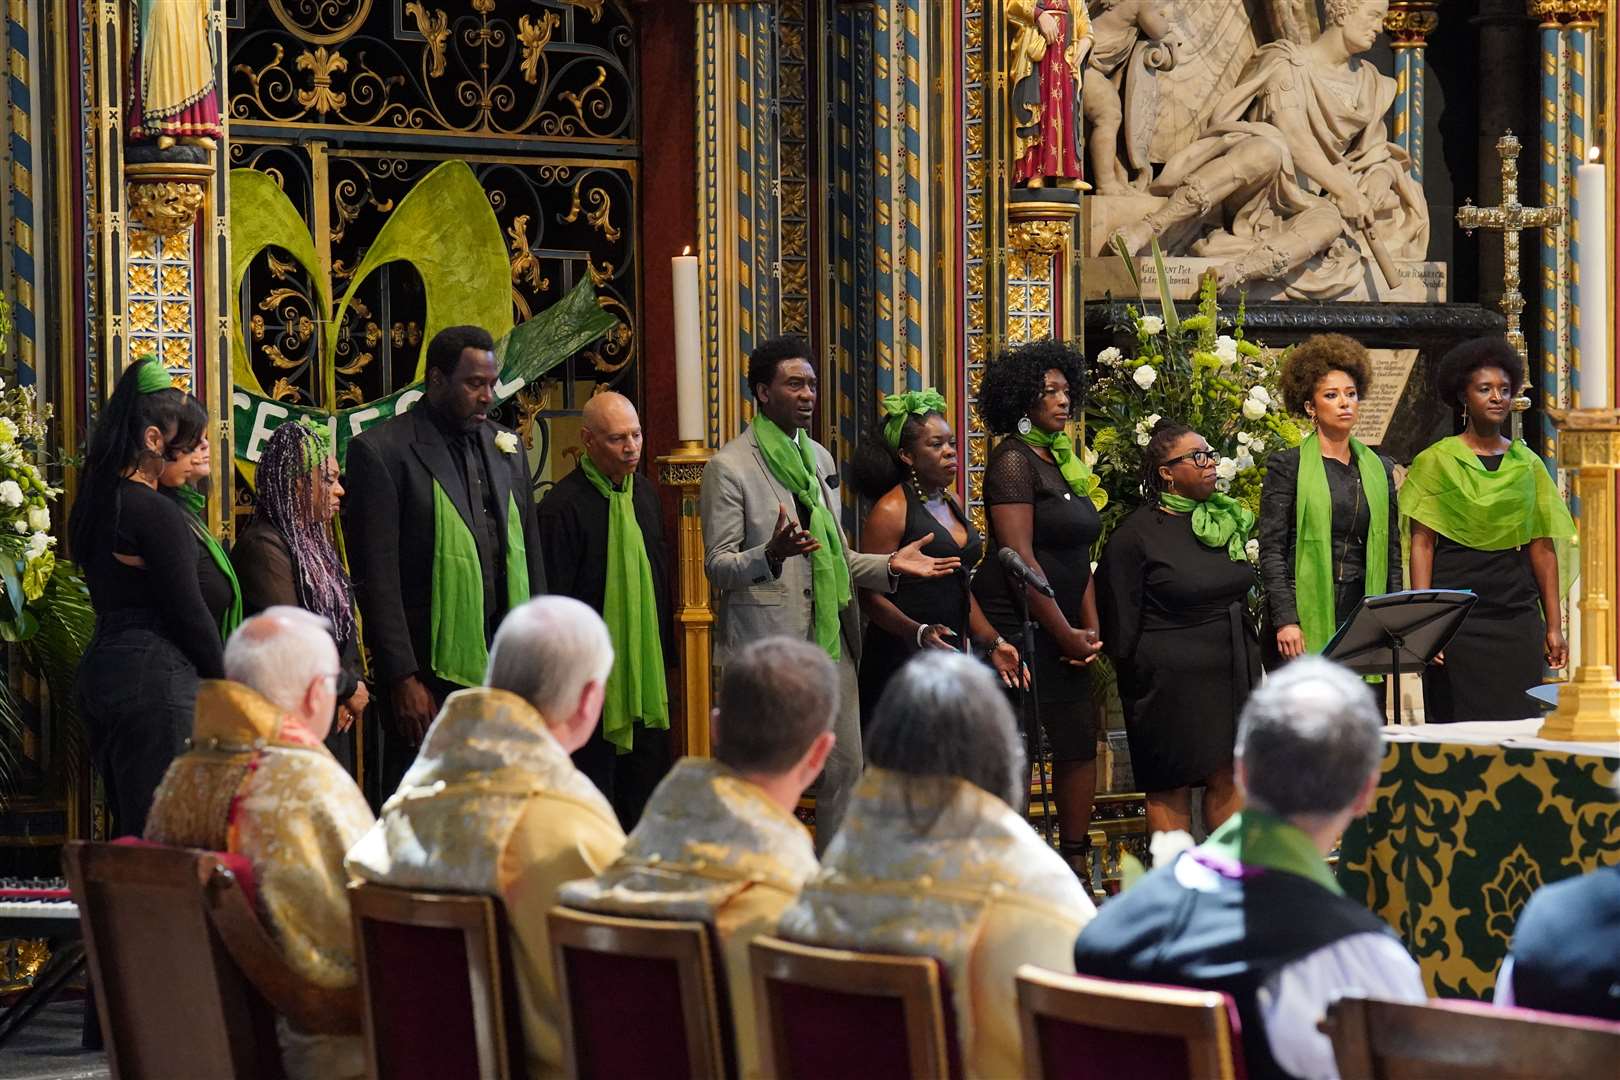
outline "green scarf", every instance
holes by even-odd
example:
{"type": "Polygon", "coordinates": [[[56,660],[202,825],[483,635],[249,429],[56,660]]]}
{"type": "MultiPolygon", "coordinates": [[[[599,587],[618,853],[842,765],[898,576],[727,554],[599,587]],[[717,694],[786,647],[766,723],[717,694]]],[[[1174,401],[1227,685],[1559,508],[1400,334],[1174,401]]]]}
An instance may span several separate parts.
{"type": "MultiPolygon", "coordinates": [[[[469,687],[481,685],[488,662],[482,570],[475,538],[441,485],[434,480],[434,556],[430,614],[431,664],[433,672],[443,680],[469,687]]],[[[507,519],[506,574],[508,612],[530,598],[525,538],[515,496],[509,496],[507,519]]]]}
{"type": "Polygon", "coordinates": [[[202,517],[206,504],[206,495],[189,485],[182,485],[175,490],[177,498],[190,514],[192,530],[203,545],[209,556],[230,584],[232,595],[231,603],[221,618],[220,628],[222,640],[226,639],[243,621],[243,604],[241,588],[232,563],[222,546],[206,526],[202,517]]]}
{"type": "Polygon", "coordinates": [[[1255,522],[1255,515],[1234,498],[1219,492],[1214,492],[1202,503],[1169,491],[1160,494],[1160,504],[1173,511],[1190,515],[1194,536],[1204,546],[1218,549],[1224,547],[1230,559],[1236,562],[1248,562],[1245,547],[1255,522]]]}
{"type": "Polygon", "coordinates": [[[1567,591],[1574,573],[1577,542],[1576,526],[1565,503],[1543,462],[1521,441],[1513,442],[1495,473],[1485,468],[1473,450],[1455,436],[1440,440],[1419,454],[1409,469],[1399,495],[1404,542],[1409,543],[1410,521],[1418,521],[1458,544],[1484,552],[1520,548],[1536,538],[1551,538],[1558,556],[1560,596],[1567,591]]]}
{"type": "Polygon", "coordinates": [[[887,418],[884,423],[883,433],[885,441],[891,449],[898,450],[902,431],[910,416],[937,413],[943,415],[947,407],[946,399],[933,388],[885,396],[880,405],[887,418]]]}
{"type": "Polygon", "coordinates": [[[1218,827],[1200,848],[1240,864],[1293,874],[1307,879],[1339,895],[1344,893],[1320,852],[1307,834],[1284,819],[1258,809],[1251,805],[1235,814],[1218,827]]]}
{"type": "Polygon", "coordinates": [[[1033,428],[1028,432],[1020,432],[1019,437],[1030,446],[1049,449],[1060,472],[1074,494],[1089,499],[1098,511],[1107,505],[1108,496],[1101,483],[1079,455],[1074,453],[1072,441],[1065,431],[1047,432],[1033,428]]]}
{"type": "Polygon", "coordinates": [[[613,644],[615,660],[607,682],[602,713],[603,737],[625,754],[632,748],[634,722],[639,719],[646,728],[665,729],[669,727],[667,693],[653,577],[643,535],[635,514],[633,488],[635,475],[627,477],[622,490],[616,490],[588,456],[580,457],[580,468],[588,481],[608,502],[608,528],[603,616],[613,644]]]}
{"type": "MultiPolygon", "coordinates": [[[[1300,444],[1295,497],[1295,537],[1294,570],[1296,606],[1307,651],[1318,654],[1332,638],[1337,629],[1332,547],[1332,503],[1318,437],[1314,432],[1300,444]]],[[[1350,441],[1352,459],[1358,469],[1370,516],[1365,548],[1364,596],[1374,596],[1387,592],[1389,527],[1389,492],[1386,472],[1379,456],[1353,437],[1350,441]]]]}
{"type": "Polygon", "coordinates": [[[835,662],[841,657],[841,612],[851,599],[851,581],[840,528],[835,517],[822,501],[820,480],[816,473],[809,438],[790,439],[781,428],[762,413],[756,413],[751,424],[756,441],[772,475],[810,511],[809,533],[821,546],[811,553],[815,640],[835,662]]]}

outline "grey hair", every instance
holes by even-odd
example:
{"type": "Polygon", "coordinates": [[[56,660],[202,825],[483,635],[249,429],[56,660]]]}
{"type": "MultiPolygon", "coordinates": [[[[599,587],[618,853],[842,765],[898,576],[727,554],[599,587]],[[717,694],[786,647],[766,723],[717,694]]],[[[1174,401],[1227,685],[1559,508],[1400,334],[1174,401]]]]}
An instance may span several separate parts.
{"type": "Polygon", "coordinates": [[[715,725],[713,754],[718,761],[742,773],[780,774],[798,763],[819,735],[831,729],[839,706],[837,671],[824,650],[804,640],[773,635],[750,643],[728,660],[722,675],[719,692],[719,716],[715,725]]]}
{"type": "Polygon", "coordinates": [[[297,711],[312,680],[325,676],[335,678],[340,673],[341,667],[329,620],[299,607],[278,605],[246,619],[229,637],[224,648],[225,678],[246,685],[285,711],[297,711]]]}
{"type": "Polygon", "coordinates": [[[1234,755],[1244,762],[1249,799],[1282,816],[1338,813],[1351,805],[1370,775],[1378,769],[1382,755],[1380,715],[1368,685],[1341,665],[1316,657],[1302,657],[1287,664],[1251,694],[1240,719],[1234,755]]]}
{"type": "Polygon", "coordinates": [[[1029,781],[1024,750],[1012,709],[990,668],[970,656],[926,650],[913,657],[892,676],[877,705],[870,732],[865,736],[866,759],[875,766],[914,776],[964,779],[1016,808],[1022,806],[1029,781]]]}
{"type": "Polygon", "coordinates": [[[583,603],[570,597],[550,595],[531,599],[511,611],[502,622],[491,645],[485,685],[521,696],[536,708],[549,725],[560,722],[572,713],[588,683],[605,684],[613,664],[614,653],[608,630],[598,613],[583,603]]]}

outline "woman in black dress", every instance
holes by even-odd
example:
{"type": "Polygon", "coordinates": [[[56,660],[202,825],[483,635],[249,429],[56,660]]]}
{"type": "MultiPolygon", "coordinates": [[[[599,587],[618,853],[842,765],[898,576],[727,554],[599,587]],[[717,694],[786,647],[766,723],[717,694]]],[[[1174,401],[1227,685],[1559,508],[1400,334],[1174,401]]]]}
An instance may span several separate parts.
{"type": "Polygon", "coordinates": [[[141,359],[125,371],[101,414],[89,443],[80,489],[68,522],[75,557],[83,568],[97,617],[94,635],[81,661],[78,676],[79,708],[87,726],[93,758],[105,781],[113,819],[112,835],[141,835],[155,789],[191,732],[198,678],[223,678],[223,649],[218,627],[203,600],[197,572],[196,546],[182,507],[158,491],[165,472],[183,479],[208,417],[193,398],[170,385],[168,374],[156,360],[141,359]]]}
{"type": "MultiPolygon", "coordinates": [[[[1052,752],[1054,796],[1062,853],[1084,880],[1089,880],[1089,823],[1096,787],[1097,707],[1093,700],[1089,668],[1101,647],[1091,573],[1091,550],[1101,533],[1101,520],[1089,494],[1090,475],[1065,433],[1082,375],[1083,358],[1068,345],[1048,340],[1015,348],[990,363],[985,373],[977,408],[988,431],[1003,437],[991,452],[984,476],[983,493],[990,533],[987,559],[974,578],[974,591],[992,628],[1010,641],[1023,640],[1015,590],[1021,590],[1036,626],[1034,661],[1027,659],[1039,704],[1039,721],[1052,752]],[[1002,548],[1009,548],[1054,589],[1055,600],[1008,579],[998,559],[1002,548]]],[[[1026,729],[1034,760],[1037,734],[1026,729]]]]}
{"type": "Polygon", "coordinates": [[[858,492],[873,502],[861,532],[861,551],[889,554],[922,537],[930,538],[921,551],[936,558],[961,558],[959,573],[935,579],[902,578],[895,592],[885,595],[863,590],[860,601],[869,620],[863,643],[859,679],[863,726],[874,713],[875,705],[893,673],[920,649],[964,650],[972,646],[985,655],[1008,687],[1021,682],[1018,650],[990,626],[969,586],[969,572],[983,554],[983,541],[949,491],[958,481],[957,439],[942,411],[946,402],[936,391],[927,390],[885,397],[885,409],[889,414],[881,439],[863,441],[857,449],[851,476],[858,492]]]}
{"type": "Polygon", "coordinates": [[[159,487],[175,497],[186,513],[197,548],[197,571],[204,599],[224,641],[244,618],[242,591],[230,558],[223,547],[210,531],[206,522],[206,489],[212,475],[211,445],[205,433],[191,453],[184,458],[187,463],[186,475],[180,476],[173,470],[166,470],[159,487]]]}
{"type": "Polygon", "coordinates": [[[1240,799],[1232,774],[1237,718],[1260,674],[1259,645],[1247,615],[1245,598],[1257,579],[1244,551],[1254,515],[1215,490],[1217,457],[1203,437],[1182,425],[1161,419],[1143,453],[1143,488],[1148,503],[1131,513],[1110,536],[1098,565],[1098,600],[1108,655],[1115,661],[1136,785],[1146,792],[1149,831],[1191,830],[1191,787],[1204,785],[1203,822],[1211,831],[1239,808],[1240,799]]]}
{"type": "Polygon", "coordinates": [[[1561,585],[1558,546],[1574,543],[1574,521],[1542,461],[1522,441],[1510,440],[1504,432],[1514,394],[1523,379],[1523,362],[1503,338],[1482,338],[1460,344],[1443,358],[1436,376],[1440,399],[1460,405],[1464,418],[1462,434],[1439,440],[1414,459],[1400,494],[1400,507],[1410,531],[1412,589],[1462,589],[1474,591],[1477,600],[1440,657],[1423,674],[1426,722],[1523,719],[1537,712],[1526,692],[1542,683],[1543,668],[1564,668],[1568,651],[1560,626],[1561,585]]]}
{"type": "Polygon", "coordinates": [[[1362,597],[1402,588],[1401,540],[1392,463],[1351,436],[1361,403],[1372,383],[1372,365],[1364,347],[1342,334],[1312,336],[1292,350],[1284,361],[1280,382],[1284,404],[1293,414],[1306,416],[1316,429],[1300,446],[1281,450],[1268,458],[1259,519],[1259,563],[1277,656],[1283,661],[1307,653],[1320,653],[1362,597]]]}

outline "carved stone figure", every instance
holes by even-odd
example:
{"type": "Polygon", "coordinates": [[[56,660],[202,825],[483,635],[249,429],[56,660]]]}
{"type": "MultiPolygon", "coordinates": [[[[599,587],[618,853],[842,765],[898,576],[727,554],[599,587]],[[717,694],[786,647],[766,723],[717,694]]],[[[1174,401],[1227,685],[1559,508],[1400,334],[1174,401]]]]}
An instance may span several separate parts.
{"type": "Polygon", "coordinates": [[[1351,61],[1371,47],[1381,28],[1389,0],[1326,0],[1327,28],[1307,46],[1284,40],[1260,47],[1238,81],[1215,108],[1205,132],[1169,160],[1149,191],[1169,199],[1152,212],[1113,231],[1134,254],[1161,236],[1166,252],[1223,260],[1217,274],[1223,289],[1258,278],[1283,280],[1287,296],[1303,299],[1335,299],[1364,282],[1374,259],[1381,268],[1423,259],[1428,243],[1428,211],[1405,150],[1389,141],[1385,118],[1395,95],[1395,83],[1368,63],[1351,61]]]}
{"type": "Polygon", "coordinates": [[[1118,139],[1124,115],[1120,89],[1131,71],[1133,58],[1152,70],[1167,71],[1175,67],[1173,44],[1167,40],[1171,26],[1155,0],[1100,0],[1098,16],[1092,22],[1094,41],[1083,82],[1082,95],[1084,117],[1089,127],[1088,143],[1095,189],[1103,195],[1124,194],[1134,182],[1146,183],[1151,166],[1144,153],[1130,153],[1134,176],[1118,155],[1118,139]],[[1150,49],[1152,42],[1163,42],[1163,48],[1150,49]]]}
{"type": "Polygon", "coordinates": [[[1037,189],[1052,181],[1083,189],[1081,77],[1092,42],[1092,34],[1084,0],[1007,0],[1007,21],[1016,31],[1011,57],[1011,107],[1014,138],[1012,176],[1014,184],[1037,189]]]}
{"type": "Polygon", "coordinates": [[[207,0],[133,0],[130,31],[129,138],[135,142],[155,140],[161,150],[171,147],[178,141],[213,149],[222,133],[215,61],[207,0]]]}

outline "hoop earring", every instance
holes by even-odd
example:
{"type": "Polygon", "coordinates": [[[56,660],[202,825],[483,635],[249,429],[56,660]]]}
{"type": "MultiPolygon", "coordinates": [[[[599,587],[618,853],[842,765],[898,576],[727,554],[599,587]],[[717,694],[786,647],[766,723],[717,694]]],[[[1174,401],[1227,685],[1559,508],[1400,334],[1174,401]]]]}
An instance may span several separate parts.
{"type": "Polygon", "coordinates": [[[1028,435],[1034,426],[1028,416],[1023,416],[1018,421],[1016,425],[1017,432],[1021,435],[1028,435]]]}

